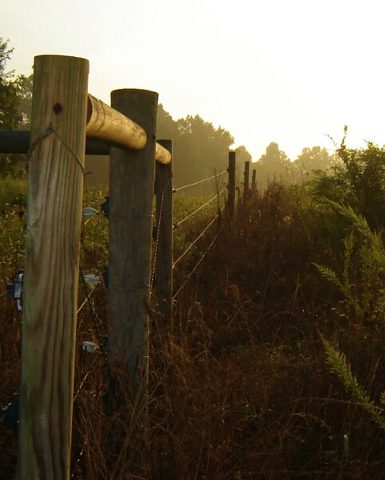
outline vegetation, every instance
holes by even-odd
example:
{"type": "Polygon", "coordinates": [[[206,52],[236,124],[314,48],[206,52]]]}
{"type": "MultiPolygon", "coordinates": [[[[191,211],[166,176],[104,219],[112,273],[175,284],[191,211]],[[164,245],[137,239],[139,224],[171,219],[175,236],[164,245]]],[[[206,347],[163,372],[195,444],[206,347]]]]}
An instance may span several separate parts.
{"type": "Polygon", "coordinates": [[[311,177],[318,173],[323,172],[326,178],[336,166],[341,162],[335,154],[329,155],[326,149],[316,146],[311,148],[307,147],[303,149],[301,153],[294,161],[290,161],[285,152],[281,151],[277,143],[272,142],[267,146],[266,151],[253,166],[256,171],[256,175],[258,179],[258,186],[261,191],[265,190],[268,184],[274,181],[289,184],[300,184],[309,181],[311,177]]]}
{"type": "MultiPolygon", "coordinates": [[[[304,149],[299,158],[292,163],[273,141],[256,166],[260,189],[239,205],[234,222],[221,218],[220,240],[176,300],[173,322],[168,325],[156,310],[151,310],[151,356],[149,424],[144,438],[124,370],[118,368],[112,383],[105,355],[90,356],[79,348],[83,340],[93,340],[102,345],[108,330],[106,285],[102,281],[93,292],[92,299],[78,316],[72,479],[120,479],[173,480],[323,479],[337,480],[382,479],[385,465],[385,364],[384,360],[385,264],[385,149],[369,143],[365,149],[349,149],[344,139],[335,156],[318,147],[304,149]],[[116,398],[117,387],[123,396],[116,398]]],[[[25,181],[8,176],[0,179],[0,275],[2,292],[24,262],[25,181]]],[[[0,369],[2,376],[0,404],[5,407],[19,387],[21,317],[12,299],[0,292],[0,369]]],[[[107,222],[101,213],[83,225],[81,257],[81,272],[101,274],[107,263],[107,222]]],[[[179,138],[180,145],[198,141],[198,131],[210,132],[216,151],[224,152],[231,139],[228,132],[213,127],[198,116],[175,122],[163,111],[165,136],[179,138]]],[[[0,421],[0,477],[5,480],[14,478],[17,455],[15,418],[0,421]]],[[[218,209],[215,201],[207,212],[174,230],[175,256],[181,253],[218,209]]],[[[208,197],[190,198],[175,192],[175,219],[177,224],[206,201],[208,197]]],[[[175,271],[176,289],[185,281],[207,245],[203,243],[192,249],[191,256],[175,271]]],[[[88,188],[84,205],[98,210],[107,192],[88,188]]],[[[203,149],[219,170],[222,160],[210,148],[209,142],[203,149]]],[[[4,91],[11,91],[15,78],[2,76],[4,91]]],[[[84,300],[90,289],[80,281],[80,303],[84,300]]],[[[7,60],[10,51],[3,41],[3,58],[7,60]]],[[[239,149],[239,158],[249,159],[246,149],[239,149]]],[[[206,173],[202,170],[190,171],[189,176],[206,173]]]]}
{"type": "MultiPolygon", "coordinates": [[[[9,47],[8,42],[0,37],[0,130],[13,130],[24,127],[29,123],[32,94],[32,76],[17,75],[12,71],[7,71],[6,66],[7,62],[10,58],[13,49],[9,47]]],[[[19,163],[20,157],[16,155],[0,155],[0,175],[19,174],[23,171],[22,167],[19,163]]]]}
{"type": "MultiPolygon", "coordinates": [[[[143,443],[138,434],[130,393],[118,404],[109,386],[108,372],[102,355],[94,361],[79,351],[77,362],[73,462],[74,478],[91,480],[104,478],[185,479],[343,479],[382,478],[385,461],[385,365],[383,360],[385,291],[385,258],[382,183],[374,173],[385,162],[385,150],[371,144],[364,150],[350,150],[343,142],[338,152],[341,160],[333,175],[320,173],[295,186],[271,181],[263,194],[252,195],[244,206],[239,203],[236,221],[221,231],[220,241],[177,299],[173,324],[168,326],[156,312],[151,313],[151,398],[148,443],[143,443]]],[[[23,261],[24,202],[20,184],[7,181],[0,185],[0,198],[13,198],[13,206],[3,201],[1,216],[1,278],[10,280],[23,261]]],[[[3,376],[0,400],[4,407],[18,388],[20,343],[20,316],[11,300],[3,296],[0,300],[0,366],[3,376]]],[[[101,214],[85,224],[82,249],[82,271],[100,273],[107,262],[107,223],[101,214]]],[[[98,285],[93,297],[92,308],[84,308],[79,315],[77,342],[101,337],[108,332],[105,289],[98,285]]],[[[2,422],[0,470],[4,478],[12,478],[16,456],[15,433],[2,422]]],[[[186,228],[175,230],[175,247],[181,252],[207,222],[207,216],[199,216],[186,228]]],[[[175,196],[176,220],[182,219],[206,200],[175,196]]],[[[205,246],[200,244],[188,261],[176,273],[177,286],[182,283],[205,246]]],[[[86,205],[98,208],[106,192],[94,190],[87,192],[86,205]]],[[[118,378],[125,385],[123,370],[118,378]]]]}

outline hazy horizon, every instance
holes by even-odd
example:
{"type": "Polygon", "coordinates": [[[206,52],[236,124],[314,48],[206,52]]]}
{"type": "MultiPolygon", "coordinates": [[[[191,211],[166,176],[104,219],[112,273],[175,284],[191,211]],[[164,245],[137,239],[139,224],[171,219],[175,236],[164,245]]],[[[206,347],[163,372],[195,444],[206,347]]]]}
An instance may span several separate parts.
{"type": "Polygon", "coordinates": [[[366,139],[385,145],[385,131],[382,127],[382,112],[385,107],[383,88],[385,77],[381,49],[385,35],[381,24],[384,8],[379,1],[313,1],[295,0],[289,3],[283,0],[263,1],[239,1],[235,7],[232,2],[215,0],[185,1],[168,0],[161,2],[150,0],[128,4],[120,0],[112,0],[105,9],[105,4],[97,1],[76,2],[72,0],[56,5],[46,0],[30,0],[27,4],[21,0],[3,0],[0,7],[1,36],[14,48],[8,68],[24,74],[32,73],[33,56],[50,53],[72,55],[90,59],[89,92],[109,103],[109,92],[117,88],[143,88],[158,91],[160,104],[176,119],[189,115],[199,115],[215,126],[228,130],[235,138],[235,146],[245,145],[256,161],[273,140],[293,161],[303,148],[319,145],[333,151],[332,137],[337,143],[342,139],[344,124],[349,126],[348,145],[364,148],[366,139]]]}

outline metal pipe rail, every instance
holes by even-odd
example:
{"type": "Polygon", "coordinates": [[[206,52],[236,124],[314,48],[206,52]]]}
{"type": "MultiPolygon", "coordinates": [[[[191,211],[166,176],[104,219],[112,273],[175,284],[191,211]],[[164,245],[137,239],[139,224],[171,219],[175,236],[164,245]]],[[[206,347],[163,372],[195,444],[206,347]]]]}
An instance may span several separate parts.
{"type": "MultiPolygon", "coordinates": [[[[130,119],[109,106],[103,102],[88,94],[87,107],[87,113],[86,134],[87,138],[86,147],[86,154],[101,155],[109,155],[109,150],[110,146],[116,146],[136,150],[141,150],[147,144],[147,135],[143,128],[130,119]]],[[[0,134],[0,153],[7,154],[27,154],[30,146],[30,131],[2,131],[0,134]]],[[[155,158],[158,164],[168,164],[171,160],[171,156],[170,152],[158,143],[156,143],[155,158]]]]}

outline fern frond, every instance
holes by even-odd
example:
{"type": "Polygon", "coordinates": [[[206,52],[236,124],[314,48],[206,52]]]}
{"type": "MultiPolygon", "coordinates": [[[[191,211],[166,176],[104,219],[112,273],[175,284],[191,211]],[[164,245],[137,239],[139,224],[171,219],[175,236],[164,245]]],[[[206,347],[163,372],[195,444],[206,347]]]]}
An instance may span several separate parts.
{"type": "MultiPolygon", "coordinates": [[[[380,428],[385,431],[385,413],[383,409],[376,406],[362,386],[360,386],[358,380],[353,374],[350,366],[344,354],[338,350],[327,340],[321,335],[321,338],[326,356],[326,362],[330,370],[335,373],[348,392],[352,394],[361,406],[371,417],[377,425],[380,428]]],[[[384,392],[381,396],[381,403],[385,400],[384,392]]]]}
{"type": "Polygon", "coordinates": [[[324,278],[333,284],[343,292],[345,291],[342,283],[337,276],[336,272],[329,267],[315,263],[313,263],[313,264],[324,278]]]}
{"type": "Polygon", "coordinates": [[[345,218],[350,221],[350,223],[356,227],[356,229],[366,236],[372,233],[367,221],[364,216],[359,214],[349,205],[341,204],[337,202],[332,200],[326,199],[325,202],[336,211],[345,218]]]}

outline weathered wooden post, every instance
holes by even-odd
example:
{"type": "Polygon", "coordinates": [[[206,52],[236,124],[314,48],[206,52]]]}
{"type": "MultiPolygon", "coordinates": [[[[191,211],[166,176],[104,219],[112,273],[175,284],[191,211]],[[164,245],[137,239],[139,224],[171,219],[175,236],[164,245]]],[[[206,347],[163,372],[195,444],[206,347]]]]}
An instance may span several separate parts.
{"type": "Polygon", "coordinates": [[[70,460],[77,302],[78,294],[79,255],[84,171],[85,134],[89,64],[87,60],[73,57],[44,55],[35,57],[28,195],[28,211],[26,235],[26,249],[22,348],[22,366],[20,402],[19,450],[18,480],[59,480],[70,479],[70,460]]]}
{"type": "Polygon", "coordinates": [[[156,142],[155,137],[158,94],[150,91],[130,89],[112,91],[111,98],[112,107],[130,118],[144,129],[148,140],[143,149],[136,151],[112,147],[110,157],[109,245],[109,301],[111,320],[110,348],[112,359],[123,359],[127,367],[133,392],[142,395],[145,403],[148,378],[148,344],[149,320],[147,304],[149,295],[152,234],[152,206],[154,187],[155,157],[156,142]]]}
{"type": "Polygon", "coordinates": [[[234,216],[235,204],[236,178],[235,179],[236,171],[236,151],[229,151],[228,178],[228,199],[227,206],[229,214],[230,219],[233,219],[234,216]]]}
{"type": "Polygon", "coordinates": [[[256,194],[256,169],[253,169],[252,174],[252,183],[251,187],[252,195],[255,196],[256,194]]]}
{"type": "Polygon", "coordinates": [[[243,196],[244,204],[246,204],[249,198],[249,186],[250,166],[250,161],[246,161],[245,163],[244,174],[244,187],[243,196]]]}
{"type": "MultiPolygon", "coordinates": [[[[165,164],[161,164],[157,161],[156,168],[155,195],[156,195],[156,240],[155,275],[155,293],[159,304],[160,310],[164,316],[170,323],[172,330],[172,300],[173,278],[173,183],[172,162],[165,164]]],[[[172,140],[159,140],[159,143],[172,154],[172,140]]]]}

